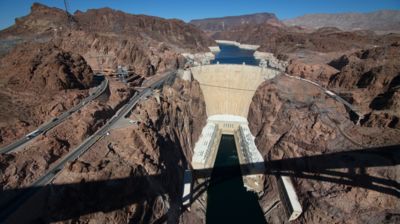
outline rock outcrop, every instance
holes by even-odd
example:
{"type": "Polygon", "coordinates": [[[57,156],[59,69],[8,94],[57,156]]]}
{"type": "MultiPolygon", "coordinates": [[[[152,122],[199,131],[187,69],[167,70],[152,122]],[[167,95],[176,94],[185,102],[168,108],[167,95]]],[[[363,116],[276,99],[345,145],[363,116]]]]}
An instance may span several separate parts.
{"type": "MultiPolygon", "coordinates": [[[[66,15],[64,11],[36,3],[32,6],[30,15],[17,19],[14,25],[0,32],[0,38],[8,40],[9,45],[21,42],[44,42],[52,40],[64,49],[81,54],[93,69],[116,69],[117,65],[127,66],[137,74],[147,76],[152,75],[165,69],[179,67],[180,58],[179,53],[186,52],[196,53],[208,51],[208,46],[216,44],[201,31],[190,25],[175,19],[168,20],[156,17],[141,15],[133,15],[107,8],[92,10],[85,12],[78,11],[73,15],[66,15]]],[[[2,55],[11,46],[3,46],[2,55]]]]}
{"type": "Polygon", "coordinates": [[[51,91],[57,91],[71,89],[86,89],[92,86],[93,73],[90,67],[80,55],[75,53],[65,51],[51,44],[24,44],[16,48],[5,57],[1,58],[2,68],[0,72],[0,78],[7,82],[7,87],[16,90],[30,90],[38,94],[48,93],[51,91]]]}
{"type": "Polygon", "coordinates": [[[90,67],[80,55],[65,51],[55,46],[51,44],[24,44],[16,48],[6,56],[0,59],[0,63],[3,67],[0,71],[0,81],[2,86],[0,92],[0,98],[2,98],[1,108],[0,133],[1,139],[0,144],[5,144],[17,138],[22,136],[46,121],[75,105],[83,98],[88,95],[88,89],[92,87],[93,79],[93,73],[90,67]]]}
{"type": "Polygon", "coordinates": [[[190,164],[194,145],[206,121],[206,114],[204,102],[199,85],[196,81],[190,82],[177,79],[172,86],[165,86],[159,94],[160,101],[153,97],[141,102],[133,111],[129,118],[138,122],[121,128],[115,128],[110,131],[110,135],[106,136],[97,143],[86,153],[77,160],[68,165],[55,180],[52,190],[45,192],[43,198],[44,205],[41,211],[39,220],[46,222],[67,222],[74,220],[97,222],[110,222],[123,223],[127,222],[140,223],[169,222],[178,223],[182,213],[188,223],[200,223],[205,215],[201,210],[194,210],[186,215],[181,209],[181,188],[183,184],[183,172],[190,164]]]}
{"type": "Polygon", "coordinates": [[[282,27],[269,24],[260,24],[256,25],[245,25],[237,27],[235,29],[224,31],[214,33],[212,37],[216,39],[221,39],[237,41],[241,43],[254,44],[261,45],[258,50],[273,53],[276,55],[297,52],[301,52],[303,58],[308,51],[327,52],[344,51],[352,49],[361,49],[370,46],[379,45],[385,42],[393,41],[399,38],[399,35],[393,34],[382,36],[377,35],[372,32],[364,31],[355,31],[351,32],[347,31],[342,31],[336,28],[329,28],[329,27],[311,31],[296,27],[282,27]]]}
{"type": "Polygon", "coordinates": [[[374,123],[381,127],[384,123],[386,127],[398,127],[398,121],[400,112],[399,107],[400,102],[399,99],[400,92],[399,88],[400,82],[400,65],[397,59],[400,57],[400,45],[396,42],[386,46],[367,49],[348,55],[345,55],[329,63],[341,71],[330,78],[329,87],[335,89],[336,91],[346,93],[347,97],[350,98],[353,104],[363,109],[367,115],[361,123],[372,127],[374,123]]]}
{"type": "MultiPolygon", "coordinates": [[[[0,183],[3,189],[9,189],[20,188],[24,186],[28,186],[40,177],[56,162],[94,133],[105,124],[108,119],[112,117],[115,113],[134,93],[134,89],[127,89],[123,84],[116,81],[110,81],[110,89],[109,96],[103,96],[96,100],[88,103],[85,107],[70,116],[67,120],[40,136],[31,143],[25,146],[20,151],[7,154],[0,155],[0,183]]],[[[20,131],[26,130],[27,126],[25,129],[17,129],[20,131]]],[[[5,134],[8,129],[3,128],[5,134]]],[[[8,135],[4,134],[4,136],[7,140],[8,135]]],[[[11,128],[19,128],[13,126],[11,128]]]]}
{"type": "MultiPolygon", "coordinates": [[[[394,223],[398,221],[398,217],[391,215],[393,211],[399,211],[400,205],[398,198],[395,194],[387,193],[397,187],[391,184],[385,185],[389,190],[379,190],[368,184],[363,184],[376,179],[391,182],[399,178],[398,160],[391,157],[368,157],[372,154],[353,154],[348,152],[357,148],[361,152],[375,146],[398,145],[400,141],[397,137],[400,133],[398,129],[388,128],[384,125],[371,128],[354,125],[348,116],[343,105],[328,97],[315,87],[297,80],[281,76],[273,80],[264,82],[258,89],[253,99],[248,118],[251,131],[256,138],[256,144],[266,161],[266,165],[281,162],[280,166],[270,166],[271,171],[289,172],[294,182],[299,198],[304,210],[297,222],[302,223],[361,223],[365,222],[378,223],[394,223]],[[369,167],[365,161],[383,162],[388,165],[384,167],[369,167]],[[341,181],[344,177],[350,178],[350,182],[341,181]],[[357,167],[353,167],[354,163],[358,163],[357,167]]],[[[286,223],[287,221],[283,204],[279,202],[279,191],[275,184],[277,179],[272,175],[268,175],[265,193],[260,199],[260,203],[266,213],[267,223],[286,223]]]]}

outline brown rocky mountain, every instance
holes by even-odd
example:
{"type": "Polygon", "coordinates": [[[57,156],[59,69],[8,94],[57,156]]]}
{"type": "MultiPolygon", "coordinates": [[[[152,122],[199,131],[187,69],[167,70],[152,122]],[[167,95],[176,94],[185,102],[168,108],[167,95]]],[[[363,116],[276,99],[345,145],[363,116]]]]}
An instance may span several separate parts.
{"type": "Polygon", "coordinates": [[[54,45],[40,44],[23,44],[17,47],[11,52],[0,60],[2,67],[0,74],[1,79],[8,79],[7,83],[9,88],[22,90],[31,89],[34,91],[43,91],[47,92],[53,90],[80,89],[86,89],[91,87],[93,73],[90,67],[82,57],[76,53],[66,52],[54,45]]]}
{"type": "Polygon", "coordinates": [[[398,41],[394,43],[386,46],[367,49],[343,56],[329,63],[334,67],[341,71],[330,78],[329,87],[339,92],[344,92],[353,104],[364,110],[366,114],[365,119],[361,121],[362,125],[373,126],[378,126],[396,128],[400,128],[399,118],[400,112],[400,62],[397,60],[400,56],[400,45],[398,41]]]}
{"type": "Polygon", "coordinates": [[[65,51],[51,44],[23,44],[15,48],[8,54],[0,59],[0,64],[2,68],[0,71],[0,97],[1,101],[0,108],[0,145],[8,143],[13,139],[20,137],[41,124],[76,104],[84,97],[88,95],[88,89],[92,87],[93,73],[90,67],[80,55],[70,52],[65,51]]]}
{"type": "MultiPolygon", "coordinates": [[[[387,157],[383,160],[395,166],[378,167],[336,168],[323,169],[327,166],[345,166],[362,161],[375,160],[363,154],[364,150],[374,146],[391,145],[396,145],[392,150],[398,149],[400,129],[381,126],[362,126],[354,124],[347,114],[345,107],[338,102],[327,96],[318,87],[284,76],[279,76],[260,85],[254,97],[249,112],[249,125],[256,138],[256,144],[267,163],[284,159],[294,159],[288,166],[297,167],[293,164],[303,164],[315,171],[314,175],[294,177],[296,189],[304,209],[300,218],[292,223],[305,223],[309,224],[328,223],[395,223],[399,222],[399,217],[391,215],[400,208],[400,203],[397,196],[373,191],[359,186],[368,181],[369,177],[395,180],[399,178],[398,158],[387,157]],[[348,175],[351,168],[355,170],[357,178],[352,178],[352,184],[340,184],[340,182],[324,181],[318,178],[325,175],[333,178],[340,178],[341,174],[348,175]],[[360,155],[356,156],[347,152],[353,150],[360,150],[360,155]],[[334,177],[329,176],[333,173],[339,175],[334,177]],[[343,156],[331,156],[336,153],[343,156]]],[[[273,184],[275,179],[271,174],[264,189],[264,193],[259,202],[263,208],[268,209],[279,194],[279,189],[273,184]]],[[[266,215],[267,223],[289,223],[285,219],[283,206],[278,206],[266,215]]]]}
{"type": "MultiPolygon", "coordinates": [[[[311,172],[294,171],[293,181],[304,212],[295,223],[398,223],[400,203],[398,199],[399,159],[388,153],[378,157],[377,166],[363,167],[366,161],[375,164],[370,157],[348,152],[354,150],[361,152],[370,147],[400,144],[399,115],[400,111],[399,76],[400,38],[396,34],[380,36],[367,31],[350,32],[328,27],[312,31],[296,27],[286,27],[268,22],[260,24],[236,26],[230,30],[214,32],[214,38],[237,40],[244,43],[261,44],[261,50],[273,52],[282,59],[289,59],[288,73],[318,82],[341,95],[365,114],[360,123],[354,122],[343,104],[328,96],[319,87],[282,75],[265,81],[257,88],[249,109],[248,122],[258,148],[266,162],[294,158],[293,166],[306,166],[311,172]],[[382,161],[389,166],[379,166],[382,161]]],[[[45,189],[28,205],[35,209],[25,216],[35,216],[34,223],[205,223],[207,198],[202,196],[194,200],[190,210],[182,209],[183,172],[191,161],[194,146],[207,120],[206,107],[200,83],[195,80],[184,80],[177,77],[171,84],[167,84],[140,101],[126,118],[116,125],[86,152],[60,170],[51,187],[45,189]]],[[[127,65],[139,75],[148,76],[169,68],[177,68],[185,63],[178,52],[189,51],[194,52],[207,50],[207,45],[215,43],[201,31],[180,21],[133,15],[109,9],[90,10],[76,13],[69,18],[62,10],[35,4],[30,15],[19,19],[14,26],[0,32],[0,43],[8,45],[0,59],[0,144],[11,142],[18,136],[22,136],[44,121],[77,103],[87,95],[92,79],[92,68],[98,68],[96,55],[104,67],[113,69],[117,65],[127,65]],[[28,42],[10,50],[13,44],[28,42]]],[[[109,88],[103,96],[89,103],[58,126],[36,138],[21,151],[0,155],[0,185],[3,191],[17,191],[30,184],[91,135],[109,119],[133,96],[135,90],[119,80],[110,78],[109,88]]],[[[258,197],[267,223],[288,223],[274,175],[265,175],[264,193],[258,197]]],[[[32,210],[23,208],[21,213],[32,210]]]]}
{"type": "Polygon", "coordinates": [[[282,26],[283,25],[273,13],[257,13],[255,14],[244,15],[236,16],[230,16],[226,17],[214,18],[199,19],[190,21],[190,23],[205,31],[220,31],[231,30],[238,26],[243,25],[249,25],[260,24],[268,22],[268,23],[282,26]]]}
{"type": "Polygon", "coordinates": [[[301,26],[309,28],[313,28],[317,29],[323,27],[336,27],[343,30],[363,30],[386,31],[400,31],[400,10],[381,10],[377,11],[368,13],[349,13],[327,14],[310,14],[291,19],[285,20],[283,21],[285,25],[292,26],[301,26]]]}
{"type": "Polygon", "coordinates": [[[0,32],[1,45],[0,53],[5,54],[14,44],[22,42],[45,42],[52,40],[62,48],[82,55],[93,69],[97,69],[101,66],[105,68],[114,68],[118,65],[128,66],[136,73],[143,75],[151,75],[160,70],[166,69],[167,66],[179,66],[178,53],[183,52],[192,52],[207,51],[209,46],[215,43],[201,31],[190,25],[175,19],[168,20],[156,17],[141,15],[133,15],[107,8],[92,10],[85,12],[78,11],[73,15],[67,16],[63,10],[49,7],[36,3],[32,7],[29,15],[17,19],[14,25],[0,32]]]}
{"type": "MultiPolygon", "coordinates": [[[[91,86],[93,69],[105,68],[114,69],[119,65],[126,66],[135,73],[142,76],[149,76],[170,68],[175,68],[183,65],[183,59],[179,52],[191,52],[206,51],[214,42],[201,31],[192,26],[177,20],[168,20],[156,17],[128,14],[107,8],[76,13],[69,16],[63,10],[36,3],[32,5],[30,14],[17,19],[14,25],[0,32],[1,69],[0,74],[1,90],[0,97],[2,101],[1,105],[0,144],[6,144],[17,138],[22,136],[41,124],[78,103],[88,93],[87,89],[91,86]]],[[[133,92],[125,87],[114,90],[119,94],[111,94],[110,105],[118,105],[133,92]]],[[[111,82],[111,93],[115,88],[115,83],[111,82]]],[[[105,109],[99,106],[98,110],[105,109]]]]}
{"type": "MultiPolygon", "coordinates": [[[[0,70],[2,107],[0,144],[5,144],[25,134],[47,120],[76,104],[87,94],[87,89],[91,87],[92,69],[106,68],[114,69],[119,65],[124,65],[138,75],[148,76],[167,69],[182,66],[183,59],[179,52],[191,52],[206,51],[214,42],[201,31],[192,26],[177,20],[166,20],[161,18],[141,15],[132,15],[107,8],[76,13],[68,16],[63,10],[34,3],[29,15],[16,19],[16,24],[0,32],[1,72],[0,70]]],[[[114,101],[109,104],[117,104],[122,100],[112,94],[114,101]]],[[[131,90],[121,89],[119,93],[127,93],[131,90]]]]}

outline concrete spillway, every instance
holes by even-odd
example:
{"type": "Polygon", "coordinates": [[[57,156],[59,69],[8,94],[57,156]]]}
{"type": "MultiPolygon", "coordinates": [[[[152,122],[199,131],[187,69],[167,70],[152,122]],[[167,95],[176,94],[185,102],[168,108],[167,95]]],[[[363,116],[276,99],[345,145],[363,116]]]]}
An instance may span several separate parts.
{"type": "MultiPolygon", "coordinates": [[[[208,169],[213,168],[215,163],[222,135],[228,135],[233,136],[242,174],[247,174],[242,177],[244,187],[249,191],[261,193],[264,189],[264,159],[254,143],[254,137],[251,133],[249,128],[247,119],[250,105],[255,92],[260,84],[267,79],[273,78],[280,73],[279,71],[257,66],[253,66],[232,64],[216,64],[214,65],[204,65],[196,67],[192,67],[190,71],[186,71],[183,76],[188,80],[195,79],[199,82],[205,100],[207,116],[208,116],[207,123],[202,132],[198,141],[195,146],[192,161],[192,166],[194,170],[208,169]]],[[[282,196],[288,215],[289,220],[294,220],[302,213],[302,209],[291,181],[289,177],[280,177],[281,184],[282,196]]],[[[190,195],[190,191],[185,194],[190,195]]]]}
{"type": "MultiPolygon", "coordinates": [[[[233,135],[237,146],[237,153],[239,157],[240,164],[246,165],[246,169],[255,169],[260,170],[260,167],[254,167],[250,164],[262,164],[263,159],[254,143],[254,138],[251,134],[248,125],[247,117],[251,101],[257,88],[264,80],[272,78],[278,75],[276,71],[255,66],[224,64],[217,64],[194,67],[190,69],[193,76],[200,84],[204,96],[208,118],[207,124],[203,129],[202,133],[195,147],[192,163],[194,169],[213,168],[217,153],[219,142],[222,134],[233,135]]],[[[262,191],[263,175],[249,175],[244,178],[244,183],[247,189],[257,191],[262,191]]]]}
{"type": "Polygon", "coordinates": [[[220,114],[227,114],[239,116],[247,118],[249,107],[253,96],[257,88],[265,79],[274,78],[278,71],[263,68],[256,66],[238,65],[226,64],[217,64],[215,65],[207,65],[190,68],[194,78],[199,81],[204,97],[206,104],[207,115],[209,116],[220,114]]]}

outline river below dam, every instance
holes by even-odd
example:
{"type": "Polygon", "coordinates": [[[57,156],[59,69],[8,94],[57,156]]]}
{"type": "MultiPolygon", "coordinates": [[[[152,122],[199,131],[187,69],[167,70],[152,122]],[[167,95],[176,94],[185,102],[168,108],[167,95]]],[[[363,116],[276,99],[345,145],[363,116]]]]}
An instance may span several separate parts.
{"type": "Polygon", "coordinates": [[[241,64],[245,63],[247,65],[259,65],[259,60],[254,58],[253,53],[254,55],[254,50],[248,50],[242,49],[234,45],[223,44],[219,44],[221,51],[215,55],[215,59],[210,62],[213,64],[218,64],[216,63],[225,64],[241,64]]]}
{"type": "Polygon", "coordinates": [[[266,223],[262,210],[259,205],[256,194],[247,190],[244,186],[241,174],[240,165],[237,153],[234,137],[233,135],[222,135],[221,141],[219,145],[218,151],[208,190],[208,197],[206,217],[206,224],[237,223],[250,223],[255,224],[262,223],[266,223]],[[223,167],[231,167],[228,173],[223,167]]]}

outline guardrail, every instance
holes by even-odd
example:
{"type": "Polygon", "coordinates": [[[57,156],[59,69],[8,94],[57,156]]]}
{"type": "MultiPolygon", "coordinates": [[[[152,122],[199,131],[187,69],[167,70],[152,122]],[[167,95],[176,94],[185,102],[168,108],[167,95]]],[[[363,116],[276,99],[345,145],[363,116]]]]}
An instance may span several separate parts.
{"type": "Polygon", "coordinates": [[[0,207],[4,207],[0,211],[0,220],[8,219],[6,218],[13,213],[15,209],[16,209],[33,195],[37,192],[38,187],[42,187],[50,183],[59,173],[63,168],[66,163],[77,159],[83,154],[93,145],[103,137],[113,125],[116,122],[123,117],[126,117],[133,108],[138,101],[144,96],[155,86],[159,87],[165,82],[175,77],[176,71],[172,71],[163,78],[155,83],[150,87],[136,94],[129,100],[127,104],[120,108],[116,113],[107,123],[88,138],[59,161],[54,164],[45,174],[35,181],[30,185],[31,189],[37,189],[35,190],[30,190],[25,192],[21,195],[17,195],[13,197],[6,199],[6,201],[2,201],[0,207]]]}
{"type": "Polygon", "coordinates": [[[28,143],[40,135],[50,130],[58,125],[67,119],[71,115],[75,112],[79,110],[89,102],[93,100],[102,95],[108,85],[108,80],[105,78],[101,85],[99,86],[97,91],[84,99],[78,104],[68,110],[64,112],[60,115],[41,125],[35,130],[29,133],[23,137],[4,147],[0,148],[0,154],[9,153],[15,151],[24,145],[28,143]]]}

